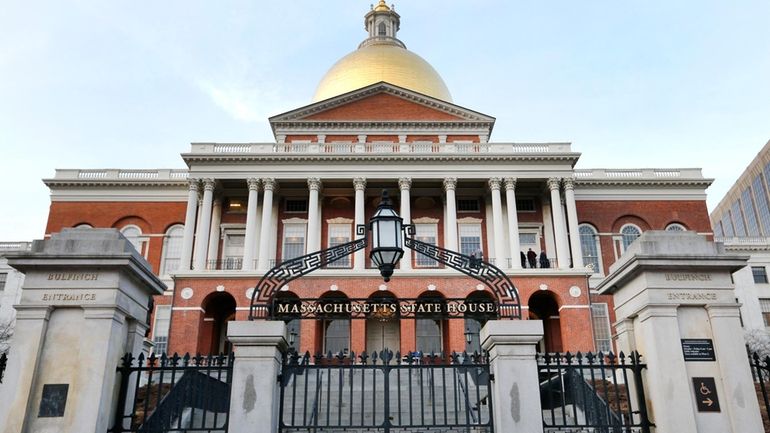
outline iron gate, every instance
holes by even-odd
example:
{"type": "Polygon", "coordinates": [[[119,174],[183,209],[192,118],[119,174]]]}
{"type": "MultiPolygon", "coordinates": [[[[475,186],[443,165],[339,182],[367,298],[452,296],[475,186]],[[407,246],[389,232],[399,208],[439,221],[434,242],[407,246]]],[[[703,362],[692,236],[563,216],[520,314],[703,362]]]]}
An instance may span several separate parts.
{"type": "Polygon", "coordinates": [[[307,352],[303,357],[295,353],[284,358],[280,381],[280,410],[279,433],[308,432],[372,432],[395,433],[438,431],[452,433],[468,432],[493,433],[492,410],[489,364],[486,356],[478,354],[424,355],[410,353],[405,356],[388,351],[359,354],[317,355],[312,357],[307,352]]]}

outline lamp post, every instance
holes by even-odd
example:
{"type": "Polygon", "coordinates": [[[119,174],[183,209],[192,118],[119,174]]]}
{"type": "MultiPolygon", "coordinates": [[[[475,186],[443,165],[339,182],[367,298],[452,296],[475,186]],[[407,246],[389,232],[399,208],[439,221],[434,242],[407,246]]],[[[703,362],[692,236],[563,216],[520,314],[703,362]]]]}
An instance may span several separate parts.
{"type": "Polygon", "coordinates": [[[472,342],[473,337],[473,333],[471,331],[469,327],[467,327],[464,334],[466,341],[467,345],[470,346],[472,342]]]}
{"type": "Polygon", "coordinates": [[[370,257],[372,261],[378,268],[385,282],[388,282],[393,273],[395,266],[404,254],[402,243],[402,228],[403,220],[395,211],[387,194],[387,190],[383,190],[382,197],[377,209],[369,222],[369,229],[372,233],[371,239],[372,243],[372,248],[370,253],[370,257]]]}

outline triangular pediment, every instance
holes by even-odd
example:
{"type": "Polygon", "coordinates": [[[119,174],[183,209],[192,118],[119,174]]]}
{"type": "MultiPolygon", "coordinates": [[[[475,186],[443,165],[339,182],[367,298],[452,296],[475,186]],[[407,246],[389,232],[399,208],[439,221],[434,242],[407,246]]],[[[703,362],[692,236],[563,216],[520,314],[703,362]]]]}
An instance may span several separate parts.
{"type": "Polygon", "coordinates": [[[305,106],[270,118],[270,124],[290,122],[470,122],[494,123],[494,118],[463,107],[384,82],[380,82],[351,92],[305,106]]]}

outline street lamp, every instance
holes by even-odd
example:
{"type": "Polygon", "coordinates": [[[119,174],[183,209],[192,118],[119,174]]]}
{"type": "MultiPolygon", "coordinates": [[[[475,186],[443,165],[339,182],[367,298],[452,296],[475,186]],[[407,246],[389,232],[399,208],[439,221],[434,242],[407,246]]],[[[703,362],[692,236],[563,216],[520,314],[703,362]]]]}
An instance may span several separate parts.
{"type": "Polygon", "coordinates": [[[402,238],[402,227],[403,219],[394,211],[386,190],[383,190],[382,197],[377,209],[369,222],[369,229],[372,233],[372,248],[370,254],[370,258],[380,271],[385,282],[388,282],[393,273],[395,266],[403,255],[402,238]]]}
{"type": "Polygon", "coordinates": [[[467,345],[470,345],[472,342],[473,334],[468,326],[464,334],[466,341],[467,345]]]}

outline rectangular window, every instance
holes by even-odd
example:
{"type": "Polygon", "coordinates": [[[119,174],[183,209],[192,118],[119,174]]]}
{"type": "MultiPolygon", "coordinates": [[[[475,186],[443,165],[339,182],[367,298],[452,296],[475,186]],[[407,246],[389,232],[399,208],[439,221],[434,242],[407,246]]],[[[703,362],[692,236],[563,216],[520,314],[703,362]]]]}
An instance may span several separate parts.
{"type": "Polygon", "coordinates": [[[285,212],[290,213],[305,213],[308,209],[308,205],[307,200],[303,199],[285,199],[285,212]]]}
{"type": "Polygon", "coordinates": [[[416,349],[419,352],[423,355],[434,353],[441,353],[442,349],[442,321],[429,318],[420,318],[415,319],[416,349]]]}
{"type": "Polygon", "coordinates": [[[534,198],[521,198],[516,200],[517,212],[536,212],[535,202],[534,198]]]}
{"type": "Polygon", "coordinates": [[[305,223],[284,223],[283,238],[282,259],[287,260],[299,257],[305,254],[305,247],[306,225],[305,223]]]}
{"type": "MultiPolygon", "coordinates": [[[[351,224],[328,224],[328,246],[332,247],[350,242],[351,238],[351,224]]],[[[350,268],[350,255],[348,255],[326,266],[330,268],[350,268]]]]}
{"type": "MultiPolygon", "coordinates": [[[[766,235],[770,235],[770,208],[769,206],[765,188],[761,176],[757,175],[752,182],[752,191],[762,229],[766,235]]],[[[723,223],[723,229],[726,236],[727,230],[723,223]]]]}
{"type": "Polygon", "coordinates": [[[766,327],[770,327],[770,299],[759,299],[760,306],[764,323],[766,327]]]}
{"type": "Polygon", "coordinates": [[[460,252],[465,255],[474,255],[478,258],[482,258],[481,239],[481,224],[459,224],[458,228],[458,232],[460,240],[460,252]]]}
{"type": "Polygon", "coordinates": [[[329,353],[336,354],[349,352],[350,342],[350,320],[342,319],[324,321],[324,353],[329,353]]]}
{"type": "Polygon", "coordinates": [[[754,207],[750,189],[746,188],[741,195],[741,201],[743,209],[743,213],[745,217],[747,225],[746,229],[749,236],[759,236],[761,235],[754,207]]]}
{"type": "MultiPolygon", "coordinates": [[[[437,224],[415,224],[415,239],[433,245],[437,245],[437,224]]],[[[438,265],[436,261],[419,253],[415,253],[415,263],[417,267],[437,267],[438,265]]]]}
{"type": "Polygon", "coordinates": [[[241,268],[244,250],[245,240],[245,234],[233,233],[225,234],[224,249],[222,257],[222,262],[218,269],[225,270],[240,270],[241,268]]]}
{"type": "Polygon", "coordinates": [[[732,217],[733,223],[735,230],[735,236],[745,237],[746,235],[745,227],[743,217],[741,210],[739,201],[736,201],[732,204],[730,212],[732,217]]]}
{"type": "Polygon", "coordinates": [[[6,290],[5,289],[5,288],[7,280],[7,273],[0,273],[0,291],[6,290]]]}
{"type": "Polygon", "coordinates": [[[596,350],[606,353],[612,351],[611,332],[608,308],[608,303],[593,303],[591,306],[593,327],[596,347],[596,350]]]}
{"type": "Polygon", "coordinates": [[[167,351],[167,347],[171,314],[171,305],[157,305],[155,311],[153,330],[153,338],[154,346],[153,351],[158,354],[164,353],[167,351]]]}
{"type": "Polygon", "coordinates": [[[723,237],[724,236],[724,232],[722,228],[721,222],[717,222],[715,227],[714,228],[714,232],[715,236],[719,237],[723,237]]]}
{"type": "Polygon", "coordinates": [[[230,213],[246,213],[247,209],[247,200],[244,198],[227,198],[225,204],[225,212],[230,213]]]}
{"type": "Polygon", "coordinates": [[[520,233],[519,235],[520,245],[532,245],[537,243],[537,233],[520,233]]]}
{"type": "Polygon", "coordinates": [[[725,236],[728,237],[733,237],[734,235],[733,225],[732,224],[729,212],[729,209],[728,211],[723,217],[721,221],[725,236]]]}
{"type": "Polygon", "coordinates": [[[480,203],[478,199],[466,199],[462,198],[457,200],[457,212],[480,212],[480,203]]]}
{"type": "Polygon", "coordinates": [[[756,283],[763,284],[768,283],[766,268],[762,266],[763,267],[751,267],[752,272],[754,281],[756,283]]]}

